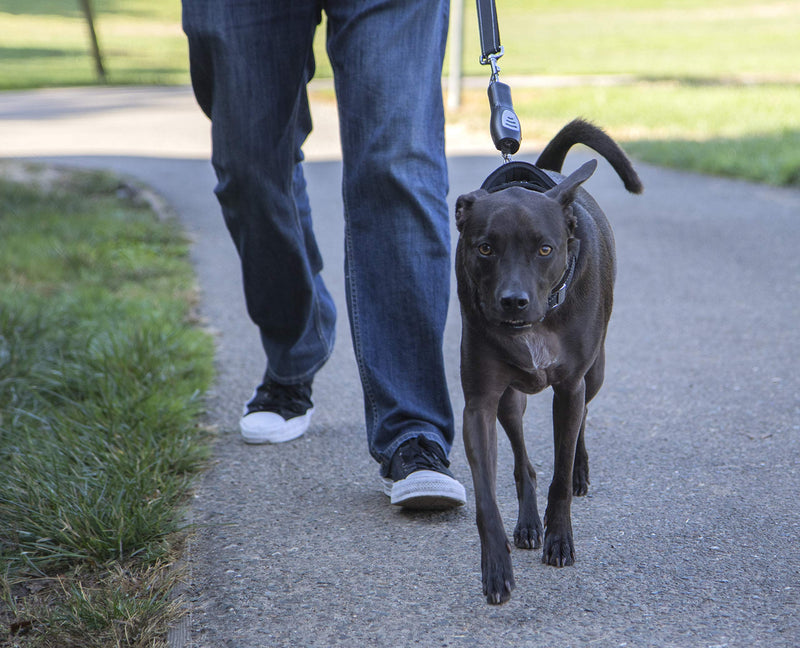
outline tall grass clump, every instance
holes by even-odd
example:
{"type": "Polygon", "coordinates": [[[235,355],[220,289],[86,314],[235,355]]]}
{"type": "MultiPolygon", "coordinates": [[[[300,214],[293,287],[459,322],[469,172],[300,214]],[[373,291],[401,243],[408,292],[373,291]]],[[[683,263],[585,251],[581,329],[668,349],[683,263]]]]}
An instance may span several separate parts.
{"type": "Polygon", "coordinates": [[[145,205],[119,193],[120,181],[99,173],[68,173],[49,178],[46,186],[0,180],[0,382],[0,602],[0,641],[13,638],[17,645],[149,645],[164,627],[153,621],[170,610],[168,565],[173,559],[182,524],[180,507],[208,452],[200,425],[204,392],[211,379],[213,348],[209,337],[191,320],[194,281],[185,238],[174,221],[160,219],[145,205]]]}

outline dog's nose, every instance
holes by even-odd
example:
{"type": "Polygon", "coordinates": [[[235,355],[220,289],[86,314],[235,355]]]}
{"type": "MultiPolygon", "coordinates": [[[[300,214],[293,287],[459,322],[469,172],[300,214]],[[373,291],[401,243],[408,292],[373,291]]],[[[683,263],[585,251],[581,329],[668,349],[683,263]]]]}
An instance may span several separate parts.
{"type": "Polygon", "coordinates": [[[503,310],[508,313],[517,313],[527,308],[530,303],[529,295],[525,292],[519,291],[504,291],[500,297],[500,303],[503,310]]]}

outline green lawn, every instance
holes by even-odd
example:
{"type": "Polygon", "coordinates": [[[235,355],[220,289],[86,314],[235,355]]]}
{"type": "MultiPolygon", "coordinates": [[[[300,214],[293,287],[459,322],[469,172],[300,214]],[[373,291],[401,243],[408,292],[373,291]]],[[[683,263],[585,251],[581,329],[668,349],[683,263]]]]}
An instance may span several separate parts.
{"type": "MultiPolygon", "coordinates": [[[[84,85],[96,83],[93,60],[90,55],[88,32],[78,0],[0,0],[0,89],[84,85]]],[[[180,0],[92,0],[95,16],[95,25],[109,81],[113,84],[181,84],[189,82],[186,42],[180,27],[180,0]]]]}
{"type": "MultiPolygon", "coordinates": [[[[656,164],[780,185],[800,186],[800,86],[784,84],[737,85],[687,85],[670,81],[614,87],[552,88],[538,89],[512,88],[515,104],[522,126],[524,141],[542,146],[572,117],[582,116],[602,126],[620,142],[629,154],[639,159],[656,164]]],[[[488,103],[484,92],[470,92],[465,97],[464,107],[452,118],[468,123],[472,129],[485,129],[487,147],[492,147],[488,132],[488,103]]]]}
{"type": "MultiPolygon", "coordinates": [[[[800,3],[781,0],[611,0],[599,3],[588,0],[568,0],[556,3],[539,0],[497,0],[500,31],[506,54],[501,63],[504,74],[528,74],[545,75],[630,74],[649,79],[714,80],[743,76],[793,76],[797,81],[800,56],[800,3]]],[[[0,0],[0,88],[84,84],[93,82],[93,67],[88,52],[88,39],[78,0],[0,0]]],[[[179,0],[93,0],[97,28],[111,83],[184,83],[188,81],[187,49],[180,25],[181,8],[179,0]]],[[[477,63],[479,48],[474,3],[465,0],[464,47],[464,73],[482,75],[486,70],[477,63]]],[[[330,77],[330,69],[324,51],[324,28],[318,30],[316,49],[319,77],[330,77]]]]}
{"type": "MultiPolygon", "coordinates": [[[[497,0],[498,21],[506,55],[500,62],[505,74],[633,74],[644,78],[697,79],[717,79],[742,75],[798,75],[797,63],[800,59],[800,3],[780,0],[609,0],[602,2],[587,0],[566,0],[559,2],[539,0],[497,0]]],[[[473,3],[465,6],[465,61],[467,74],[478,72],[479,49],[473,3]]]]}

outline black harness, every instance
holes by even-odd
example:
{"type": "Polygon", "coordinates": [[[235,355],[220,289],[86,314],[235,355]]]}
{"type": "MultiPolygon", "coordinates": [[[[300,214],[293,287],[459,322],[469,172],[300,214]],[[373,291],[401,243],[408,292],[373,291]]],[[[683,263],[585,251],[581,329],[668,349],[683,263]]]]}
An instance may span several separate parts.
{"type": "Polygon", "coordinates": [[[492,193],[513,186],[518,186],[542,193],[556,186],[556,182],[546,173],[541,169],[529,163],[518,161],[512,161],[501,165],[486,178],[480,188],[492,193]]]}

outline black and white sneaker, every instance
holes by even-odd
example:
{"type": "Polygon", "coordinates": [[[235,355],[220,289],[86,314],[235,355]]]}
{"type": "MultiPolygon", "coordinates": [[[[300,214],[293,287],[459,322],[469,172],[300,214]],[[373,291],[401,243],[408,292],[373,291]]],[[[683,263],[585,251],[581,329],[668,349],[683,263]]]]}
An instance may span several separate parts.
{"type": "Polygon", "coordinates": [[[465,488],[453,476],[444,452],[438,444],[421,436],[405,442],[397,449],[390,463],[388,477],[382,477],[384,493],[391,497],[391,504],[411,509],[439,510],[463,506],[466,502],[465,488]]]}
{"type": "Polygon", "coordinates": [[[292,385],[284,385],[268,379],[257,388],[252,398],[245,406],[243,415],[240,421],[241,436],[245,442],[251,444],[279,443],[289,441],[302,435],[308,429],[314,409],[311,399],[311,382],[292,385]]]}

